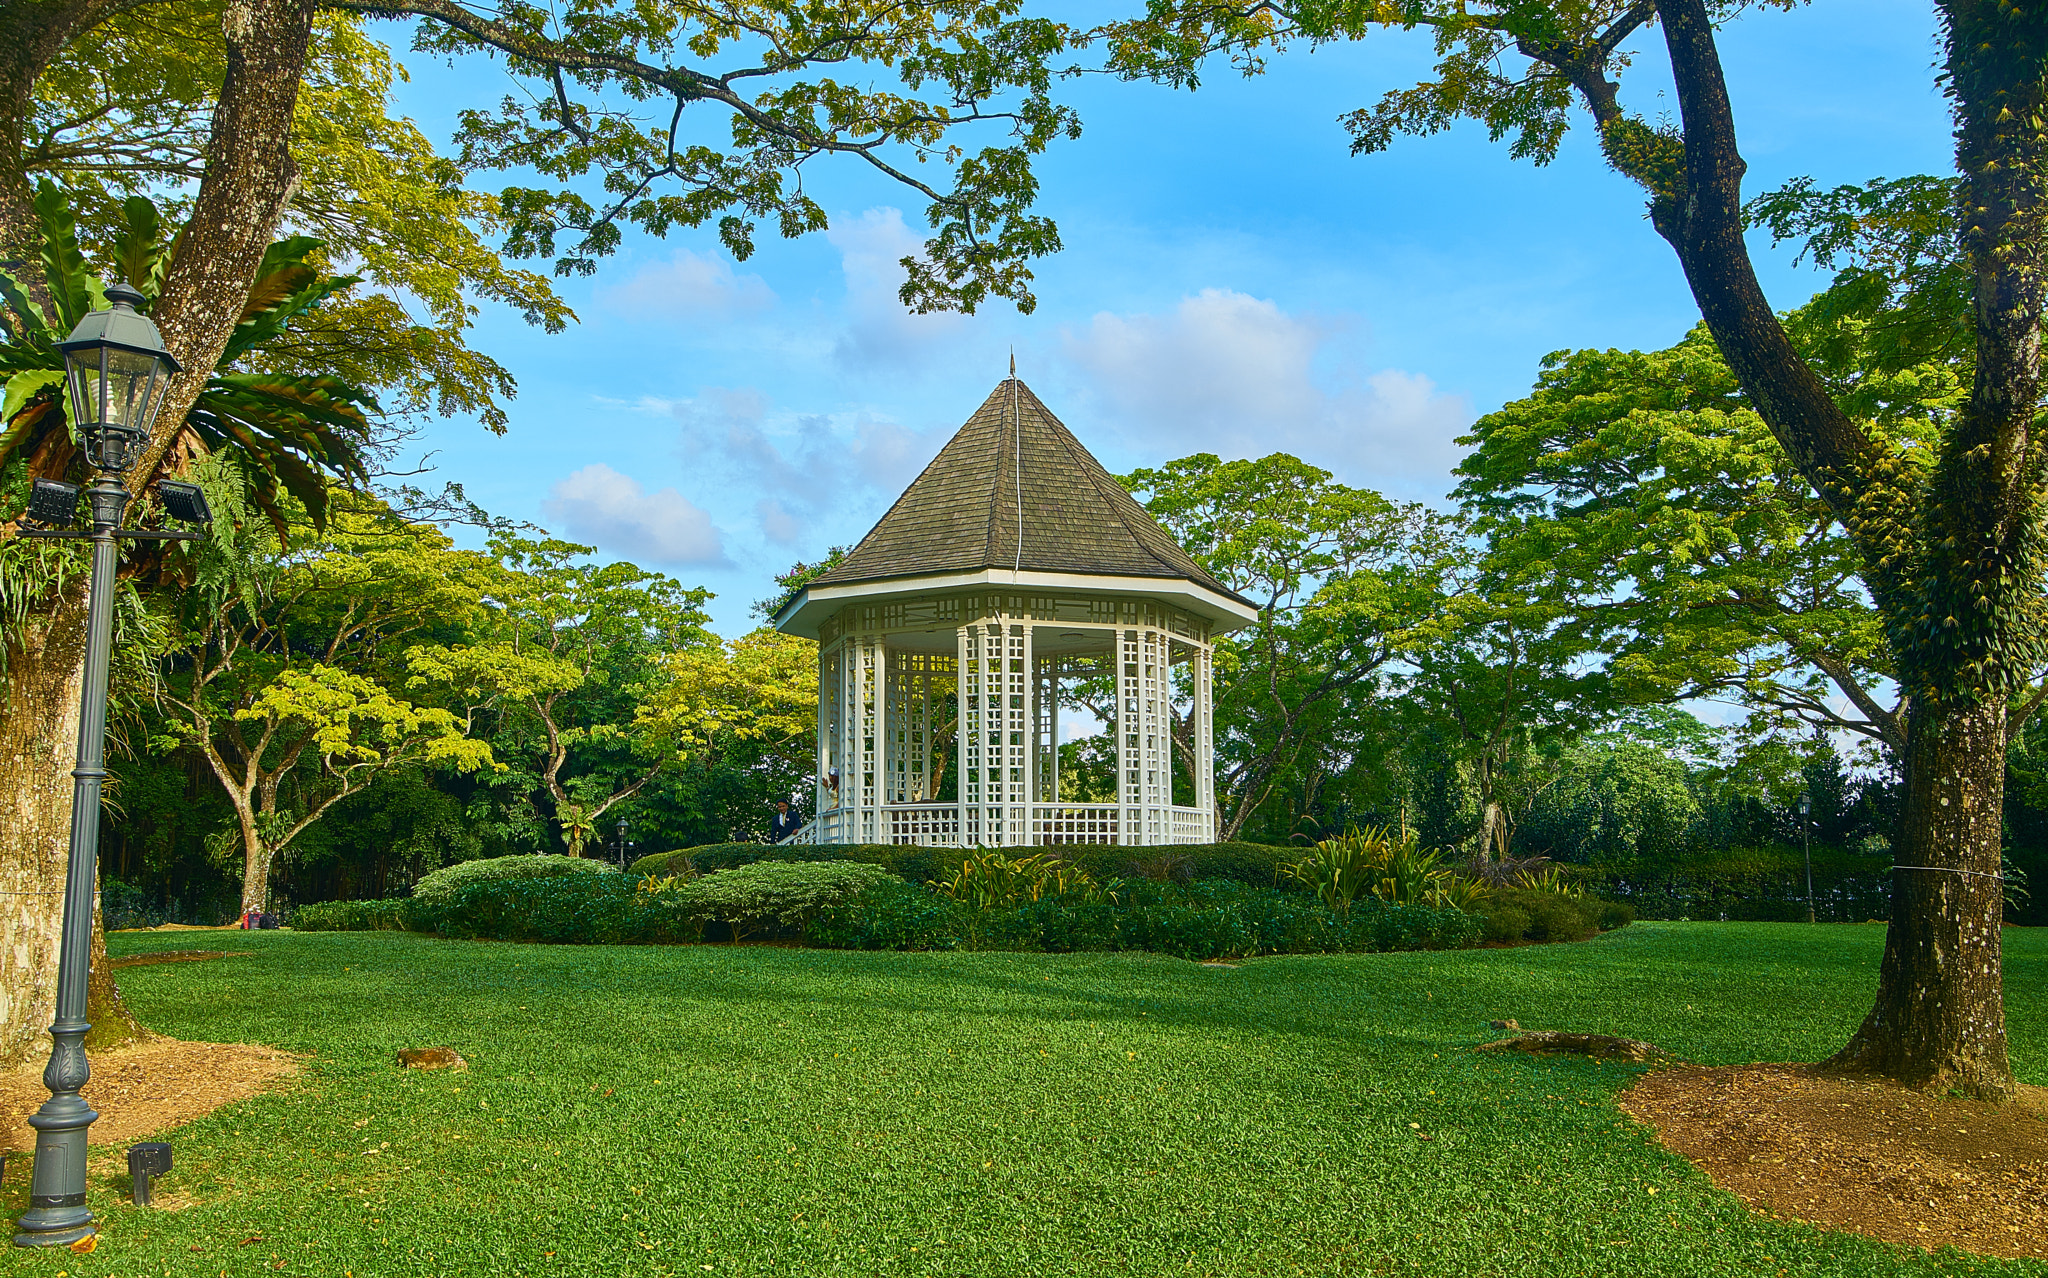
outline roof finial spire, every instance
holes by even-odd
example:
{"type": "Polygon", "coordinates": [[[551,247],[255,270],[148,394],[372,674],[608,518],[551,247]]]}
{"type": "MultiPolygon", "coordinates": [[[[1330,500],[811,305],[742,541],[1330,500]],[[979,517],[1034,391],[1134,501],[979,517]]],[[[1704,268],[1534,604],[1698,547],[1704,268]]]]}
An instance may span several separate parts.
{"type": "Polygon", "coordinates": [[[1016,377],[1016,363],[1014,351],[1014,347],[1011,347],[1009,357],[1009,376],[1013,381],[1016,377]]]}

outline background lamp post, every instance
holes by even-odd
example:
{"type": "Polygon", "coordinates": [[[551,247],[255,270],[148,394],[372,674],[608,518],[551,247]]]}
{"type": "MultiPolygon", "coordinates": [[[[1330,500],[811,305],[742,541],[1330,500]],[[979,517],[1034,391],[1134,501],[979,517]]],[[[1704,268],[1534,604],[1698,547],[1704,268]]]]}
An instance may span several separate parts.
{"type": "MultiPolygon", "coordinates": [[[[177,362],[164,348],[154,323],[134,309],[145,297],[124,283],[107,289],[110,309],[88,314],[65,341],[67,412],[78,429],[96,477],[85,490],[91,528],[71,529],[80,493],[76,486],[42,478],[35,482],[25,518],[44,527],[23,528],[20,536],[88,538],[93,542],[85,668],[59,954],[52,1055],[42,1077],[52,1095],[28,1121],[38,1134],[29,1209],[17,1223],[16,1244],[26,1246],[70,1245],[97,1233],[86,1199],[87,1130],[97,1115],[79,1094],[90,1073],[82,1042],[89,1026],[87,983],[96,869],[118,539],[189,540],[198,533],[120,529],[131,495],[122,478],[144,449],[177,362]]],[[[204,497],[191,485],[163,485],[191,491],[163,497],[171,514],[204,522],[204,497]]]]}
{"type": "Polygon", "coordinates": [[[1802,832],[1802,848],[1805,865],[1806,885],[1807,920],[1810,924],[1816,922],[1813,900],[1813,886],[1810,849],[1810,820],[1811,800],[1809,792],[1801,792],[1797,804],[1802,832]]]}

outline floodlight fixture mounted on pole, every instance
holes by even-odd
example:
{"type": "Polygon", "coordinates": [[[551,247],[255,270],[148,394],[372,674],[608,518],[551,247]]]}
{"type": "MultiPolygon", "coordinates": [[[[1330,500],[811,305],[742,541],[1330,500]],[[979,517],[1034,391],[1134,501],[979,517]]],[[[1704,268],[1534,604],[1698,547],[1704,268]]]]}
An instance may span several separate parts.
{"type": "MultiPolygon", "coordinates": [[[[58,966],[52,1053],[42,1079],[52,1095],[27,1122],[38,1133],[29,1209],[17,1222],[17,1246],[77,1245],[98,1232],[86,1200],[87,1130],[97,1116],[79,1093],[91,1074],[82,1044],[88,1030],[88,975],[95,889],[113,610],[119,539],[188,540],[200,533],[120,528],[131,497],[123,475],[139,459],[178,363],[164,347],[154,323],[135,309],[145,295],[123,283],[106,290],[110,308],[87,315],[60,346],[66,359],[66,408],[83,442],[95,479],[85,490],[90,528],[72,529],[80,490],[74,485],[39,478],[31,494],[23,537],[90,539],[94,548],[88,603],[88,632],[58,966]]],[[[172,516],[204,524],[208,514],[203,495],[192,485],[173,485],[190,491],[163,500],[172,516]]]]}

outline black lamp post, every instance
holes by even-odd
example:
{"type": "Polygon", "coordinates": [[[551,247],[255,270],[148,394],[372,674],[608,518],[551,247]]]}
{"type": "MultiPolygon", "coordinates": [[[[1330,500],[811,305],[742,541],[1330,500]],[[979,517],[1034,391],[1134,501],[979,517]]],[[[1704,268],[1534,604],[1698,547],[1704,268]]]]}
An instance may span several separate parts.
{"type": "Polygon", "coordinates": [[[1813,886],[1810,851],[1810,821],[1811,799],[1809,793],[1803,791],[1799,797],[1797,805],[1802,832],[1802,846],[1806,877],[1806,901],[1808,909],[1808,923],[1816,922],[1813,900],[1813,886]]]}
{"type": "MultiPolygon", "coordinates": [[[[87,530],[48,526],[23,529],[20,536],[89,538],[93,544],[86,656],[58,968],[52,1055],[42,1077],[51,1097],[28,1122],[38,1134],[29,1210],[18,1222],[15,1244],[26,1246],[70,1245],[97,1233],[86,1199],[87,1130],[97,1115],[79,1094],[90,1073],[82,1042],[87,1032],[87,983],[94,897],[115,580],[118,538],[165,540],[195,538],[197,533],[125,530],[119,526],[131,497],[122,477],[144,449],[171,375],[180,370],[151,321],[134,309],[145,297],[124,283],[106,290],[111,309],[90,313],[60,346],[66,358],[67,410],[79,431],[96,478],[85,491],[92,526],[87,530]]],[[[41,478],[35,482],[26,516],[31,524],[68,525],[76,517],[78,487],[41,478]]],[[[169,513],[202,524],[210,516],[197,486],[165,482],[157,488],[169,513]]]]}
{"type": "Polygon", "coordinates": [[[622,871],[627,867],[627,840],[628,822],[622,819],[617,822],[617,844],[620,867],[622,871]]]}

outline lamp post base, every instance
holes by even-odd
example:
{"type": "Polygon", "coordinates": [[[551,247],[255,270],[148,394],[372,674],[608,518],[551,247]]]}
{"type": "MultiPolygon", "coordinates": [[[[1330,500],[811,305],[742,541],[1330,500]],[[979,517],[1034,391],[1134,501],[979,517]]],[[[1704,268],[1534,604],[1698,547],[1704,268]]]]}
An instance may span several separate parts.
{"type": "MultiPolygon", "coordinates": [[[[57,1229],[47,1232],[17,1233],[12,1242],[19,1247],[70,1247],[84,1240],[96,1237],[97,1225],[93,1223],[63,1229],[57,1229]]],[[[27,1224],[25,1219],[17,1224],[27,1224]]]]}
{"type": "Polygon", "coordinates": [[[90,1077],[82,1040],[89,1027],[82,1021],[60,1021],[51,1028],[55,1041],[51,1059],[44,1072],[44,1083],[52,1089],[52,1096],[27,1122],[37,1131],[36,1158],[30,1186],[30,1210],[17,1220],[16,1246],[71,1246],[97,1233],[93,1213],[86,1204],[88,1129],[98,1115],[79,1093],[90,1077]]]}

